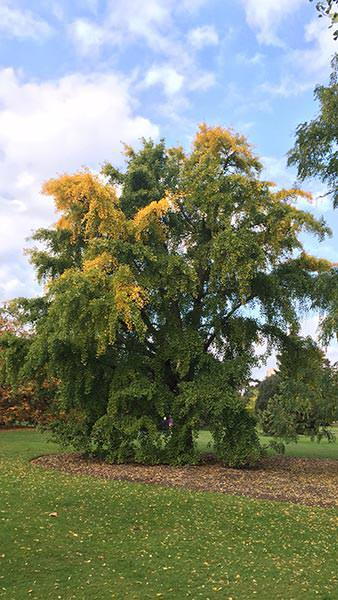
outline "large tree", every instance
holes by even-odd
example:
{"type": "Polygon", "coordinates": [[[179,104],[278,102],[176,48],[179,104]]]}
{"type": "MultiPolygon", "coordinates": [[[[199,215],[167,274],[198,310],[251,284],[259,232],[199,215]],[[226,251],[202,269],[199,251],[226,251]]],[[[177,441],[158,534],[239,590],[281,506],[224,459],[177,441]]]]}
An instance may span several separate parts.
{"type": "Polygon", "coordinates": [[[325,224],[295,206],[300,189],[276,190],[271,183],[260,180],[261,165],[244,137],[221,128],[201,126],[196,136],[190,153],[146,140],[139,151],[126,147],[127,166],[123,173],[107,163],[103,170],[104,179],[85,172],[62,176],[46,183],[43,191],[53,197],[60,216],[55,228],[39,230],[34,236],[41,246],[31,253],[31,260],[46,288],[42,299],[16,301],[16,310],[32,332],[25,360],[10,362],[20,378],[42,371],[60,383],[56,404],[60,415],[54,426],[58,436],[82,449],[113,461],[129,461],[185,463],[196,461],[196,438],[201,422],[207,423],[213,434],[216,455],[229,465],[252,464],[261,453],[253,416],[247,411],[245,389],[250,379],[251,367],[256,363],[255,346],[265,340],[282,350],[299,329],[299,309],[326,303],[325,293],[318,294],[318,277],[327,272],[337,288],[337,277],[329,262],[306,255],[299,236],[306,230],[322,239],[329,231],[325,224]],[[165,416],[173,419],[173,428],[163,429],[165,416]]]}
{"type": "Polygon", "coordinates": [[[293,149],[289,152],[288,164],[297,166],[300,181],[313,177],[318,177],[328,188],[328,193],[332,196],[334,208],[338,206],[338,89],[338,54],[332,59],[332,72],[329,85],[320,85],[315,88],[314,97],[319,103],[319,111],[317,117],[311,121],[302,123],[297,127],[295,144],[293,149]]]}

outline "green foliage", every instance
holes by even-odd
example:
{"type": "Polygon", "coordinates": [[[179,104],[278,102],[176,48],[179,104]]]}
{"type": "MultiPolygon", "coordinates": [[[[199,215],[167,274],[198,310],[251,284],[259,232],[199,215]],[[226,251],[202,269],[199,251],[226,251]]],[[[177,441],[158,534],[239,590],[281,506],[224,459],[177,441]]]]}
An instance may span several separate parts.
{"type": "Polygon", "coordinates": [[[338,418],[338,375],[336,367],[331,367],[320,349],[311,338],[301,339],[294,337],[289,339],[287,345],[279,357],[279,373],[267,379],[261,385],[262,395],[258,404],[259,419],[264,432],[287,441],[297,441],[299,435],[307,435],[320,441],[324,436],[331,441],[333,436],[329,428],[338,418]]]}
{"type": "Polygon", "coordinates": [[[320,85],[315,88],[314,97],[319,103],[319,112],[317,117],[311,121],[302,123],[297,127],[295,147],[289,152],[288,165],[297,165],[300,182],[311,177],[317,177],[328,186],[329,194],[332,195],[334,208],[338,206],[338,157],[337,153],[338,133],[338,55],[336,54],[332,61],[332,72],[329,86],[320,85]]]}
{"type": "Polygon", "coordinates": [[[266,410],[269,400],[278,393],[279,389],[280,382],[280,378],[277,373],[273,373],[273,374],[267,377],[259,383],[257,387],[258,391],[255,407],[256,414],[262,411],[266,410]]]}
{"type": "MultiPolygon", "coordinates": [[[[259,424],[262,430],[266,434],[273,435],[273,423],[275,411],[271,410],[271,403],[276,395],[278,395],[280,388],[280,376],[277,374],[272,374],[261,381],[258,387],[258,393],[255,408],[255,413],[258,419],[259,424]]],[[[278,446],[274,446],[276,450],[278,446]]]]}
{"type": "Polygon", "coordinates": [[[305,230],[321,239],[330,232],[325,223],[296,208],[293,201],[303,194],[299,189],[277,190],[260,178],[261,165],[245,138],[229,130],[200,126],[190,153],[146,140],[139,151],[126,148],[127,164],[123,173],[107,163],[103,170],[105,181],[85,171],[46,182],[44,192],[53,196],[60,217],[54,229],[38,231],[34,239],[45,244],[45,250],[32,250],[31,259],[40,279],[46,282],[45,295],[39,300],[21,300],[11,305],[30,332],[28,339],[12,338],[14,353],[4,346],[5,378],[51,377],[59,383],[54,409],[59,416],[52,428],[64,443],[114,462],[132,461],[150,463],[194,464],[198,459],[196,439],[202,422],[211,427],[217,455],[226,465],[241,466],[253,463],[261,453],[253,417],[248,413],[245,397],[252,367],[256,364],[255,346],[265,340],[272,346],[283,347],[291,334],[299,330],[298,308],[327,302],[325,290],[319,300],[319,277],[328,273],[337,286],[337,277],[329,262],[306,255],[299,237],[305,230]],[[172,416],[173,429],[163,429],[163,418],[172,416]]]}
{"type": "Polygon", "coordinates": [[[332,338],[338,338],[338,287],[336,281],[338,270],[337,265],[330,271],[332,272],[324,273],[318,278],[316,288],[316,298],[314,302],[314,306],[319,307],[321,311],[321,334],[320,336],[321,342],[327,345],[332,338]]]}
{"type": "Polygon", "coordinates": [[[70,447],[77,451],[82,451],[88,454],[90,453],[90,435],[91,431],[90,422],[85,412],[80,410],[70,409],[67,414],[60,412],[57,414],[57,418],[53,419],[46,430],[51,431],[51,439],[64,448],[70,447]]]}
{"type": "Polygon", "coordinates": [[[245,467],[254,465],[262,454],[258,437],[255,429],[256,421],[249,413],[239,400],[227,403],[219,414],[219,421],[214,420],[211,424],[210,428],[213,435],[215,452],[216,456],[227,465],[231,467],[245,467]]]}

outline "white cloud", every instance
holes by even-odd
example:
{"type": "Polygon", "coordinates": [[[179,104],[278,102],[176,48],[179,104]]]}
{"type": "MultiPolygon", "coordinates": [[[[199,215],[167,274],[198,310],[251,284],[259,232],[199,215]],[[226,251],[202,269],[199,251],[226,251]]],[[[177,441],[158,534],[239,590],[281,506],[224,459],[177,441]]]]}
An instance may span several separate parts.
{"type": "Polygon", "coordinates": [[[169,100],[163,104],[158,101],[157,106],[159,111],[166,115],[166,119],[172,119],[176,120],[179,118],[178,114],[189,105],[188,96],[190,92],[204,92],[216,84],[215,74],[211,72],[201,72],[194,68],[188,75],[179,72],[169,64],[164,64],[160,65],[155,65],[148,70],[139,86],[140,89],[155,86],[160,86],[169,100]]]}
{"type": "Polygon", "coordinates": [[[324,19],[315,18],[305,26],[305,41],[311,46],[303,50],[297,50],[290,53],[289,58],[291,64],[295,62],[297,67],[302,69],[308,76],[312,76],[311,81],[320,74],[328,72],[330,68],[330,59],[337,50],[337,43],[333,38],[332,29],[328,29],[328,22],[324,19]]]}
{"type": "Polygon", "coordinates": [[[108,155],[120,151],[112,146],[122,139],[136,140],[143,135],[157,135],[158,129],[146,119],[132,114],[131,107],[132,101],[128,87],[128,82],[115,74],[68,75],[59,80],[39,83],[21,82],[17,74],[11,69],[5,69],[0,72],[0,148],[7,169],[12,172],[20,164],[20,173],[16,171],[15,183],[19,174],[22,183],[22,171],[35,177],[37,173],[48,177],[52,171],[76,168],[80,165],[97,163],[108,155]]]}
{"type": "Polygon", "coordinates": [[[236,55],[236,59],[240,64],[249,65],[258,65],[263,63],[265,56],[261,53],[258,52],[250,56],[244,53],[240,53],[236,55]]]}
{"type": "Polygon", "coordinates": [[[47,226],[55,220],[52,201],[39,193],[42,181],[65,171],[71,172],[85,165],[96,168],[105,160],[120,161],[121,140],[133,144],[141,137],[158,137],[158,128],[152,122],[134,113],[128,82],[116,74],[93,74],[89,75],[73,74],[56,81],[48,81],[40,83],[22,81],[14,69],[3,69],[0,74],[0,263],[8,265],[12,274],[0,272],[0,282],[2,297],[7,297],[7,284],[9,280],[19,289],[19,284],[13,280],[18,279],[29,295],[31,287],[31,272],[22,256],[22,249],[25,245],[25,239],[35,228],[47,226]]]}
{"type": "Polygon", "coordinates": [[[190,30],[188,33],[188,40],[192,47],[199,49],[209,45],[217,45],[219,41],[218,33],[213,26],[206,25],[190,30]]]}
{"type": "Polygon", "coordinates": [[[181,0],[181,2],[180,3],[176,2],[177,8],[188,12],[189,13],[196,13],[202,6],[208,2],[208,0],[181,0]]]}
{"type": "Polygon", "coordinates": [[[272,96],[278,96],[286,98],[297,96],[310,90],[329,73],[331,58],[337,49],[336,44],[333,38],[332,31],[328,27],[326,20],[315,18],[304,27],[304,36],[305,46],[301,49],[287,49],[284,62],[284,71],[279,81],[275,82],[268,81],[260,85],[259,89],[264,92],[272,96]]]}
{"type": "Polygon", "coordinates": [[[49,2],[49,7],[52,15],[59,21],[63,21],[65,18],[65,13],[63,8],[57,0],[55,1],[49,2]]]}
{"type": "Polygon", "coordinates": [[[260,157],[264,167],[263,172],[263,177],[268,181],[272,181],[279,186],[284,187],[292,187],[293,183],[295,179],[295,175],[293,171],[287,168],[286,157],[266,156],[260,157]]]}
{"type": "Polygon", "coordinates": [[[297,96],[307,91],[313,87],[313,82],[308,80],[302,80],[298,78],[294,75],[289,74],[282,77],[278,83],[264,82],[266,83],[261,84],[260,89],[264,92],[266,92],[272,95],[287,98],[294,96],[297,96]]]}
{"type": "Polygon", "coordinates": [[[101,46],[107,43],[117,43],[119,39],[118,36],[108,29],[95,24],[95,23],[85,19],[77,19],[70,25],[69,30],[70,37],[74,42],[79,53],[83,55],[88,55],[99,50],[101,46]]]}
{"type": "MultiPolygon", "coordinates": [[[[140,6],[139,0],[108,0],[106,13],[101,21],[80,19],[73,22],[69,29],[71,37],[79,52],[84,53],[90,53],[94,43],[97,51],[104,45],[121,45],[125,46],[130,43],[144,43],[152,50],[173,60],[178,61],[180,65],[188,64],[191,59],[187,51],[186,44],[181,32],[177,26],[177,14],[196,12],[207,0],[188,0],[179,3],[175,0],[148,0],[140,6]],[[85,38],[87,34],[93,42],[87,45],[85,38]]],[[[205,43],[214,43],[216,33],[212,27],[202,28],[200,34],[202,40],[203,34],[205,43]]]]}
{"type": "Polygon", "coordinates": [[[17,263],[14,265],[8,265],[0,267],[0,298],[5,301],[15,297],[27,295],[27,282],[29,281],[30,288],[28,292],[32,295],[35,295],[38,288],[34,283],[33,278],[30,277],[31,273],[27,273],[23,270],[23,266],[17,263]]]}
{"type": "Polygon", "coordinates": [[[47,22],[35,15],[30,10],[22,10],[14,8],[7,2],[0,1],[0,32],[12,38],[29,38],[39,40],[51,34],[52,30],[50,26],[47,22]]]}
{"type": "Polygon", "coordinates": [[[140,6],[137,0],[111,0],[110,5],[110,21],[115,27],[117,26],[127,30],[132,33],[148,39],[149,41],[156,40],[158,30],[170,24],[171,18],[172,2],[165,0],[149,0],[142,4],[142,8],[140,11],[140,6]]]}
{"type": "Polygon", "coordinates": [[[214,86],[216,82],[216,78],[214,73],[210,72],[204,72],[206,73],[197,74],[195,78],[192,78],[191,83],[190,81],[189,89],[193,91],[205,91],[214,86]]]}
{"type": "Polygon", "coordinates": [[[84,4],[93,14],[97,13],[99,6],[99,0],[81,0],[80,6],[84,4]]]}
{"type": "Polygon", "coordinates": [[[278,35],[278,30],[279,26],[285,18],[295,13],[299,8],[305,4],[305,0],[242,0],[248,25],[257,32],[257,38],[260,43],[271,45],[282,46],[283,43],[278,35]]]}
{"type": "Polygon", "coordinates": [[[249,132],[254,128],[255,124],[255,122],[253,121],[238,121],[236,129],[239,131],[243,133],[245,132],[249,132]]]}
{"type": "MultiPolygon", "coordinates": [[[[215,82],[215,74],[201,71],[196,61],[195,52],[192,52],[186,36],[177,26],[177,14],[196,11],[203,2],[189,2],[177,4],[176,0],[147,0],[140,9],[138,0],[109,0],[105,17],[100,22],[96,19],[76,19],[69,27],[69,33],[78,52],[85,56],[92,56],[105,46],[114,46],[118,48],[125,48],[132,43],[146,45],[158,56],[155,64],[146,68],[137,84],[138,89],[159,86],[170,101],[175,97],[175,101],[167,113],[167,118],[178,118],[177,109],[187,105],[188,101],[186,97],[189,92],[208,90],[215,82]]],[[[210,26],[201,26],[190,32],[190,41],[196,49],[204,45],[217,43],[218,37],[214,28],[210,26]]],[[[139,78],[141,64],[134,72],[135,78],[139,78]]],[[[157,108],[159,112],[164,108],[158,104],[157,108]]]]}
{"type": "Polygon", "coordinates": [[[154,66],[147,72],[143,83],[145,87],[149,87],[154,85],[161,84],[163,88],[166,95],[171,96],[177,94],[181,89],[185,78],[172,67],[168,65],[162,65],[160,66],[154,66]]]}
{"type": "Polygon", "coordinates": [[[140,7],[138,0],[109,0],[107,12],[102,23],[80,19],[71,24],[70,30],[72,38],[81,53],[90,52],[94,42],[97,49],[106,44],[117,45],[123,40],[124,45],[132,40],[141,39],[158,52],[170,53],[172,45],[167,36],[172,24],[171,15],[174,4],[172,0],[148,0],[140,7]],[[87,33],[92,43],[86,44],[85,38],[87,33]]]}

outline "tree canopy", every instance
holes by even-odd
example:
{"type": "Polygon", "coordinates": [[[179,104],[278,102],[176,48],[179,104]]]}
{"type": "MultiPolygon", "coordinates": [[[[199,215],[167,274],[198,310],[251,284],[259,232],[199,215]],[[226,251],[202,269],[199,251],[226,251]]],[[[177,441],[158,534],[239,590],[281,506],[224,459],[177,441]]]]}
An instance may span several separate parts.
{"type": "Polygon", "coordinates": [[[59,437],[79,448],[118,463],[123,461],[183,463],[196,462],[196,438],[202,421],[212,430],[216,455],[230,466],[254,463],[261,451],[253,417],[246,408],[245,390],[253,367],[257,362],[255,346],[264,341],[282,351],[298,335],[301,310],[325,307],[326,292],[317,290],[323,274],[331,278],[331,284],[337,288],[337,274],[328,261],[308,256],[302,245],[300,234],[307,232],[321,239],[330,232],[325,223],[297,207],[297,198],[305,194],[298,189],[280,190],[260,177],[261,165],[245,138],[224,128],[201,125],[189,153],[179,147],[169,148],[145,139],[139,151],[126,146],[126,167],[122,172],[107,162],[100,177],[85,171],[48,180],[42,191],[53,197],[60,216],[54,228],[38,230],[33,237],[40,245],[31,252],[31,261],[45,286],[42,298],[17,300],[11,309],[31,333],[23,344],[20,336],[13,334],[5,366],[6,376],[21,378],[43,373],[59,382],[55,408],[59,416],[52,427],[59,437]],[[165,428],[165,418],[170,416],[174,427],[165,428]],[[14,360],[16,350],[21,360],[14,360]]]}

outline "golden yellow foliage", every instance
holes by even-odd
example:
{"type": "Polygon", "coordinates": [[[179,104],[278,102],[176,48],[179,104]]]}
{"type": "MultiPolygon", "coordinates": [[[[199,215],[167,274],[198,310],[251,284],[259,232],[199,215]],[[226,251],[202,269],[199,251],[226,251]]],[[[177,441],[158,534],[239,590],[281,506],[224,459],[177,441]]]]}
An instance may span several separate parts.
{"type": "Polygon", "coordinates": [[[83,267],[83,271],[86,272],[91,270],[96,269],[100,271],[106,271],[104,272],[110,271],[116,267],[118,263],[116,259],[112,255],[107,252],[103,252],[103,253],[95,257],[95,258],[84,261],[83,267]]]}
{"type": "Polygon", "coordinates": [[[152,223],[157,224],[159,229],[160,236],[163,237],[164,231],[164,226],[160,219],[174,206],[174,199],[169,195],[159,201],[154,201],[139,210],[133,218],[133,228],[136,239],[140,239],[143,232],[147,230],[152,223]]]}
{"type": "Polygon", "coordinates": [[[225,151],[226,150],[232,153],[238,153],[248,158],[253,158],[252,148],[244,136],[237,134],[230,129],[226,129],[219,126],[213,127],[208,127],[205,123],[199,124],[199,130],[195,137],[193,145],[195,150],[201,150],[206,153],[214,155],[225,151]]]}
{"type": "Polygon", "coordinates": [[[299,196],[306,199],[310,201],[314,198],[313,197],[311,193],[300,189],[298,188],[292,188],[290,189],[282,189],[274,193],[273,196],[276,200],[283,201],[283,200],[288,201],[296,200],[299,196]]]}
{"type": "Polygon", "coordinates": [[[62,213],[57,223],[57,227],[71,231],[74,240],[81,234],[88,239],[98,233],[105,234],[110,233],[121,234],[125,228],[125,218],[118,205],[118,200],[115,189],[111,185],[102,183],[98,177],[86,171],[82,171],[71,175],[65,174],[55,179],[48,180],[41,189],[44,194],[53,196],[57,211],[62,213]]]}
{"type": "Polygon", "coordinates": [[[322,258],[318,258],[308,254],[306,252],[302,252],[298,259],[300,267],[304,268],[309,271],[316,272],[329,272],[334,265],[335,264],[330,261],[322,258]]]}
{"type": "Polygon", "coordinates": [[[125,266],[121,268],[124,272],[125,277],[119,278],[115,280],[113,286],[115,307],[116,311],[129,330],[133,329],[135,325],[133,315],[136,309],[137,311],[141,310],[146,303],[148,298],[147,292],[135,281],[132,281],[131,272],[125,266]]]}

